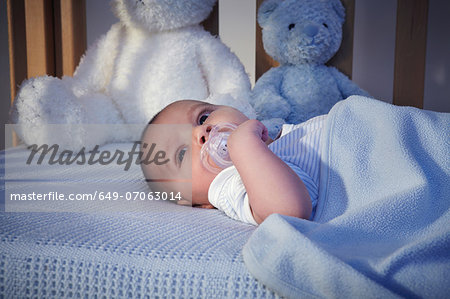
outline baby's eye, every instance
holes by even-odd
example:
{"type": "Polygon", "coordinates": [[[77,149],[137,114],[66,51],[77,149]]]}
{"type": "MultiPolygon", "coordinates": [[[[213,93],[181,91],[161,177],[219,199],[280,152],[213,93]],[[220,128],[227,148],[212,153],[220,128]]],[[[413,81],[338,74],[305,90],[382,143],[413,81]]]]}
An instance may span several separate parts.
{"type": "Polygon", "coordinates": [[[206,121],[210,114],[211,113],[202,113],[202,114],[199,119],[198,121],[199,125],[201,125],[206,121]]]}
{"type": "Polygon", "coordinates": [[[181,149],[178,153],[178,165],[181,165],[181,163],[183,160],[185,154],[187,150],[187,147],[185,147],[181,149]]]}

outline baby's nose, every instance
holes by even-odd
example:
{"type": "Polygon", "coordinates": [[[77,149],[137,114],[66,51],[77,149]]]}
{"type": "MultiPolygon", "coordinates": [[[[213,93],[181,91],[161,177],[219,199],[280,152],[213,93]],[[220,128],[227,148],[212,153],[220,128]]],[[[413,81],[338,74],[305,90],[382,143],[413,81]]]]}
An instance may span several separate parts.
{"type": "Polygon", "coordinates": [[[210,125],[199,125],[193,129],[193,142],[196,142],[198,145],[203,146],[203,144],[207,141],[209,137],[209,133],[211,130],[212,126],[210,125]]]}

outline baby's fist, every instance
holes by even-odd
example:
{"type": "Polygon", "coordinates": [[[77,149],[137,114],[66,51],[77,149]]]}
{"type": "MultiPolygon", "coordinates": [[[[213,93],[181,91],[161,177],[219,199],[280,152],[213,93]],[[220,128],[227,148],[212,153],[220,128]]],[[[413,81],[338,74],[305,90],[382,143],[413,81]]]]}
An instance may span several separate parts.
{"type": "Polygon", "coordinates": [[[250,119],[239,125],[237,129],[233,131],[228,140],[228,146],[231,147],[236,143],[245,145],[252,141],[258,140],[259,141],[266,142],[268,139],[268,131],[266,127],[259,121],[254,119],[250,119]]]}

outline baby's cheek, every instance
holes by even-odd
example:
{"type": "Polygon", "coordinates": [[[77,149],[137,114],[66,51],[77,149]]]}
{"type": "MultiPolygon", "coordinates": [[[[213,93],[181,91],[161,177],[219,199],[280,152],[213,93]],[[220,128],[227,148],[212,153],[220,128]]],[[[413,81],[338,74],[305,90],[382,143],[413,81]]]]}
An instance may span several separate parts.
{"type": "Polygon", "coordinates": [[[141,163],[141,169],[143,173],[144,177],[144,178],[147,182],[152,176],[151,170],[149,165],[145,164],[146,163],[141,163]]]}
{"type": "Polygon", "coordinates": [[[199,164],[192,167],[192,194],[201,198],[207,198],[209,187],[216,175],[212,173],[206,169],[204,167],[200,162],[199,164]]]}
{"type": "Polygon", "coordinates": [[[171,192],[173,192],[174,196],[177,198],[181,197],[183,200],[181,204],[186,203],[187,201],[188,205],[191,205],[192,199],[192,185],[190,181],[186,181],[182,180],[184,181],[173,183],[171,187],[171,192]]]}

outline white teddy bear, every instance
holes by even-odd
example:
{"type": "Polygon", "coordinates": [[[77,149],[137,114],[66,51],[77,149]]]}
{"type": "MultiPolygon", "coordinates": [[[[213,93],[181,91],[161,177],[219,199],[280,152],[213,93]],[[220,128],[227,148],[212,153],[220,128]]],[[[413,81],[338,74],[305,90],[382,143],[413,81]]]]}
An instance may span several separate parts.
{"type": "Polygon", "coordinates": [[[87,133],[70,129],[62,130],[58,135],[41,128],[46,124],[146,124],[154,115],[171,102],[182,99],[193,99],[202,100],[215,104],[227,104],[241,110],[251,118],[255,117],[254,111],[248,102],[250,87],[249,79],[240,61],[219,39],[212,36],[199,25],[210,13],[217,0],[113,0],[114,12],[120,20],[107,33],[88,49],[77,68],[73,77],[56,78],[47,76],[29,79],[22,84],[11,112],[11,121],[20,125],[19,135],[26,144],[59,144],[66,148],[78,149],[84,146],[88,147],[113,141],[130,141],[140,137],[125,131],[108,130],[96,135],[94,140],[87,141],[87,133]]]}
{"type": "Polygon", "coordinates": [[[342,38],[342,26],[344,22],[345,12],[340,0],[265,0],[258,10],[258,22],[262,28],[263,42],[265,51],[280,63],[279,67],[272,68],[257,81],[253,90],[252,102],[259,118],[268,126],[270,135],[276,134],[283,122],[296,124],[318,115],[328,113],[330,109],[336,102],[356,94],[368,96],[368,93],[361,89],[347,77],[335,68],[324,65],[338,51],[342,38]]]}

